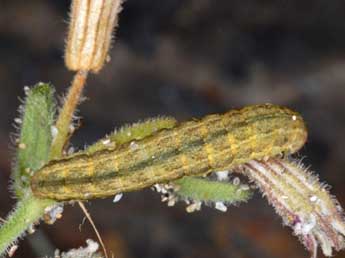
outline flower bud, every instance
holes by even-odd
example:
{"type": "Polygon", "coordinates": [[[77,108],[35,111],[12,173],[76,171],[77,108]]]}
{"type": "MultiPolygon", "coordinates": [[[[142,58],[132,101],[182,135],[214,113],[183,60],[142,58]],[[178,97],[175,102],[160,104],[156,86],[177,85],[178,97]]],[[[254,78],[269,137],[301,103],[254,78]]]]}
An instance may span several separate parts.
{"type": "Polygon", "coordinates": [[[343,211],[335,197],[330,195],[325,185],[320,183],[317,177],[300,164],[286,159],[272,158],[265,161],[259,161],[253,160],[243,165],[239,172],[246,174],[257,185],[276,211],[283,219],[284,224],[290,226],[293,230],[295,235],[299,237],[302,242],[310,253],[312,258],[316,258],[318,245],[320,245],[324,255],[328,257],[332,255],[333,248],[338,251],[345,248],[345,221],[343,211]]]}
{"type": "Polygon", "coordinates": [[[73,0],[71,8],[71,17],[65,53],[65,63],[68,69],[75,71],[82,70],[90,71],[97,73],[102,67],[106,61],[112,37],[113,28],[118,24],[118,13],[122,10],[121,6],[122,0],[73,0]]]}

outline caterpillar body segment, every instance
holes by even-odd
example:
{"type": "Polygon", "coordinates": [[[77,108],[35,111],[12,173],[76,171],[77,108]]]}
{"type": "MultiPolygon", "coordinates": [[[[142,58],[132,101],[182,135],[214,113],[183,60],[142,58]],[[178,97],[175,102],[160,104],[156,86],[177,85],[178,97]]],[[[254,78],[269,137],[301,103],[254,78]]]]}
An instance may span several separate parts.
{"type": "Polygon", "coordinates": [[[305,144],[307,132],[302,116],[286,108],[273,105],[266,104],[251,106],[238,110],[233,110],[221,115],[217,114],[207,116],[200,120],[194,120],[181,123],[170,129],[163,129],[140,140],[120,145],[113,149],[102,150],[89,154],[78,154],[71,157],[51,162],[35,173],[31,182],[33,193],[38,197],[59,200],[78,200],[107,197],[118,193],[142,189],[157,183],[174,180],[186,176],[203,175],[215,171],[229,170],[252,160],[258,160],[283,154],[291,154],[297,151],[305,144]]]}

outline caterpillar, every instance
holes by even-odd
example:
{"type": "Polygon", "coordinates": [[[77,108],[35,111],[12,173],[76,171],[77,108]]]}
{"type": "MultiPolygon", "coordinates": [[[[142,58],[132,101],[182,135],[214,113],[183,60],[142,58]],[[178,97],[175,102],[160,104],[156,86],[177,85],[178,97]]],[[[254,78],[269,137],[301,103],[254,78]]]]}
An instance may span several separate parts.
{"type": "Polygon", "coordinates": [[[184,176],[192,176],[205,175],[214,171],[230,170],[252,160],[259,160],[280,155],[289,155],[299,150],[305,143],[307,136],[306,126],[301,116],[297,113],[287,108],[269,104],[251,106],[221,114],[215,114],[209,115],[199,120],[195,119],[177,124],[173,128],[160,130],[142,139],[122,144],[111,149],[100,150],[92,153],[81,153],[58,160],[53,160],[36,172],[31,179],[31,187],[34,195],[40,198],[48,198],[61,201],[68,200],[80,200],[96,198],[103,198],[124,192],[138,190],[158,183],[175,180],[184,176]]]}

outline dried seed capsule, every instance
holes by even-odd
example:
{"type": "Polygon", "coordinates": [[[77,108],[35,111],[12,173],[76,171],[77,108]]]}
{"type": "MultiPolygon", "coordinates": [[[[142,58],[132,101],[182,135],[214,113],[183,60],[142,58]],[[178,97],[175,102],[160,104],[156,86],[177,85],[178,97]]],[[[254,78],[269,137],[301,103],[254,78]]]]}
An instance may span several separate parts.
{"type": "Polygon", "coordinates": [[[102,67],[106,61],[112,37],[112,32],[118,21],[118,14],[121,10],[121,6],[122,0],[73,0],[71,8],[71,18],[65,53],[65,63],[68,69],[76,71],[79,70],[85,70],[97,73],[102,67]]]}

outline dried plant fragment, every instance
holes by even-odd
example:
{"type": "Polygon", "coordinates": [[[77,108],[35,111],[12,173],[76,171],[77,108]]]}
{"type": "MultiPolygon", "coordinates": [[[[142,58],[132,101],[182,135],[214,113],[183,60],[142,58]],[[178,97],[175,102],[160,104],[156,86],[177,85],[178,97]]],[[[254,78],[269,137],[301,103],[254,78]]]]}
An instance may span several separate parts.
{"type": "Polygon", "coordinates": [[[345,235],[345,223],[342,209],[336,199],[330,195],[324,184],[320,184],[319,180],[300,164],[286,159],[272,159],[265,161],[251,161],[240,167],[241,172],[247,175],[250,179],[256,183],[276,211],[283,219],[284,224],[290,226],[293,230],[295,235],[297,235],[310,253],[312,258],[317,258],[317,246],[320,245],[325,256],[331,256],[333,248],[338,251],[345,247],[344,237],[345,235]]]}
{"type": "Polygon", "coordinates": [[[75,0],[72,2],[71,13],[71,18],[65,53],[65,61],[67,68],[74,71],[81,70],[91,71],[97,73],[102,67],[106,61],[112,38],[112,33],[118,22],[118,14],[121,10],[121,6],[122,0],[75,0]]]}

